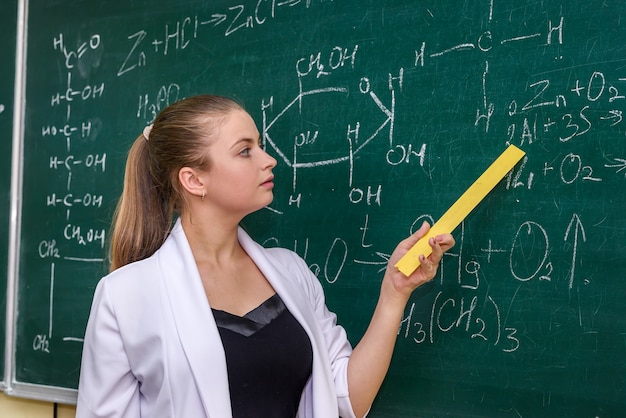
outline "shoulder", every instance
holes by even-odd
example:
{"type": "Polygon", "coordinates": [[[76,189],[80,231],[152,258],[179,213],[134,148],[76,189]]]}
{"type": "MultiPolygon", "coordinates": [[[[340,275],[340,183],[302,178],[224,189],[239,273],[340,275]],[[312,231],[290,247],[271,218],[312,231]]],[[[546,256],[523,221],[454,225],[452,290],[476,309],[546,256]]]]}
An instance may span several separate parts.
{"type": "Polygon", "coordinates": [[[156,254],[148,258],[130,263],[115,270],[102,278],[102,281],[112,286],[125,286],[126,284],[145,281],[147,280],[149,276],[157,270],[157,259],[156,254]]]}
{"type": "Polygon", "coordinates": [[[127,344],[140,338],[157,333],[161,322],[154,319],[163,316],[165,311],[164,296],[158,270],[158,261],[153,257],[131,263],[116,270],[103,277],[98,284],[95,290],[90,312],[90,322],[92,327],[100,332],[104,329],[116,330],[127,344]]]}
{"type": "Polygon", "coordinates": [[[294,269],[302,268],[303,267],[308,270],[306,263],[302,258],[302,257],[293,251],[285,248],[277,247],[264,248],[264,250],[270,258],[271,257],[287,267],[294,269]]]}
{"type": "Polygon", "coordinates": [[[176,235],[181,233],[177,230],[173,230],[161,247],[156,250],[152,255],[144,259],[127,264],[111,272],[102,278],[99,284],[106,285],[107,288],[123,291],[130,291],[135,288],[140,288],[153,285],[158,277],[162,275],[163,265],[168,263],[167,260],[177,260],[182,258],[176,242],[176,235]]]}
{"type": "Polygon", "coordinates": [[[149,258],[131,263],[117,269],[100,279],[97,285],[95,293],[95,299],[104,299],[115,305],[119,303],[125,304],[129,303],[132,304],[137,303],[150,297],[157,289],[158,262],[156,256],[154,255],[149,258]]]}
{"type": "Polygon", "coordinates": [[[245,234],[245,236],[240,235],[240,240],[245,249],[253,260],[266,274],[271,275],[270,280],[283,280],[289,282],[295,283],[300,290],[305,292],[309,299],[316,300],[324,293],[321,284],[306,262],[302,257],[292,250],[280,247],[264,247],[245,234]],[[275,276],[272,272],[278,273],[275,276]]]}
{"type": "Polygon", "coordinates": [[[257,242],[244,230],[240,227],[238,236],[241,244],[251,258],[257,263],[267,261],[271,263],[275,266],[287,269],[293,273],[303,273],[312,274],[306,263],[298,254],[291,250],[280,247],[265,247],[257,242]]]}
{"type": "Polygon", "coordinates": [[[318,277],[313,272],[306,261],[299,255],[293,251],[282,248],[269,248],[266,250],[282,263],[290,274],[290,277],[300,285],[308,293],[309,297],[316,299],[323,296],[324,291],[321,283],[318,277]]]}

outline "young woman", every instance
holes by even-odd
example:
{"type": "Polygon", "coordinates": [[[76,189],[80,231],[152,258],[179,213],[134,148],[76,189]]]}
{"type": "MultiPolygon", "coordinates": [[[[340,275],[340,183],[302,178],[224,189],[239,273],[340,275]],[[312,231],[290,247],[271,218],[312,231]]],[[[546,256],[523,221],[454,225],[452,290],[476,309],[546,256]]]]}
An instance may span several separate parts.
{"type": "Polygon", "coordinates": [[[448,234],[431,239],[432,253],[409,278],[392,266],[429,229],[428,224],[398,245],[391,257],[383,279],[378,303],[367,331],[353,351],[334,314],[327,309],[321,285],[298,254],[285,249],[260,247],[238,226],[243,217],[271,203],[276,160],[261,149],[259,133],[253,120],[241,106],[227,98],[204,95],[182,100],[163,110],[132,146],[127,161],[123,191],[114,219],[111,249],[111,271],[97,286],[85,336],[76,417],[168,417],[187,418],[210,417],[310,417],[365,417],[387,372],[403,311],[412,291],[435,276],[442,254],[454,245],[454,238],[448,234]]]}

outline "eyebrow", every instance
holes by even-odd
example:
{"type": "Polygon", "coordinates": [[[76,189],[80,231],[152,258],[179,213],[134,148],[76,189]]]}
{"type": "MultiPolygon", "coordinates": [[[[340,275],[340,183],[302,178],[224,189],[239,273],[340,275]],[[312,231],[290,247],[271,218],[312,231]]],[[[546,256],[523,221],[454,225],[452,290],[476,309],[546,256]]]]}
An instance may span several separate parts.
{"type": "Polygon", "coordinates": [[[239,144],[244,143],[252,144],[256,143],[260,143],[261,139],[261,137],[260,133],[256,140],[256,142],[254,138],[247,138],[249,137],[242,138],[236,141],[230,148],[232,149],[238,146],[239,144]]]}

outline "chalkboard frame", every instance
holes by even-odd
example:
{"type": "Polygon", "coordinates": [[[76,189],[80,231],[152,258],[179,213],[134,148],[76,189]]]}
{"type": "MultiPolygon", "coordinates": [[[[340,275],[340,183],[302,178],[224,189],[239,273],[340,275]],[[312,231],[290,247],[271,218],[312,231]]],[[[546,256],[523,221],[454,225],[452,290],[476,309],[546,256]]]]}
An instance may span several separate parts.
{"type": "Polygon", "coordinates": [[[15,334],[17,295],[17,284],[19,273],[20,226],[24,146],[24,121],[25,101],[21,98],[25,97],[25,87],[28,14],[28,0],[19,0],[17,10],[14,97],[14,103],[11,166],[11,195],[9,243],[9,250],[7,272],[6,334],[4,361],[4,370],[2,388],[7,395],[45,401],[72,404],[76,404],[77,391],[72,389],[16,382],[14,365],[15,357],[15,334]]]}
{"type": "Polygon", "coordinates": [[[19,134],[21,127],[21,115],[20,111],[21,105],[21,83],[24,79],[20,77],[21,59],[20,52],[25,51],[20,46],[21,35],[25,32],[22,24],[25,19],[20,19],[19,13],[22,1],[18,0],[5,6],[7,10],[3,18],[11,18],[12,20],[9,26],[14,32],[9,39],[13,42],[13,49],[9,53],[13,61],[9,61],[8,65],[12,65],[10,78],[12,86],[12,100],[10,107],[12,122],[10,136],[10,163],[9,186],[10,192],[7,225],[7,236],[2,239],[6,239],[7,245],[6,264],[6,287],[4,288],[6,300],[5,309],[3,313],[4,327],[4,338],[2,342],[2,381],[0,381],[0,388],[6,391],[10,389],[12,356],[13,322],[14,315],[13,302],[13,285],[15,278],[14,272],[18,248],[15,244],[15,239],[19,237],[19,233],[16,229],[15,217],[19,212],[19,202],[16,198],[21,187],[16,167],[21,157],[19,146],[20,138],[19,134]]]}
{"type": "Polygon", "coordinates": [[[23,0],[19,0],[17,5],[16,28],[15,61],[13,119],[11,166],[11,190],[9,240],[9,251],[7,269],[7,279],[6,336],[4,358],[4,389],[7,394],[13,394],[12,382],[13,378],[14,343],[15,319],[16,314],[15,309],[16,289],[15,285],[18,275],[18,259],[20,236],[20,224],[19,220],[21,209],[20,205],[21,199],[21,174],[23,150],[22,141],[24,104],[22,98],[25,91],[25,73],[24,69],[26,48],[27,2],[23,0]]]}
{"type": "Polygon", "coordinates": [[[15,77],[15,73],[17,69],[16,51],[17,47],[18,21],[17,14],[18,0],[11,0],[0,6],[2,10],[0,17],[9,29],[7,36],[3,37],[2,49],[7,51],[7,58],[3,63],[3,69],[7,69],[6,73],[2,72],[6,77],[0,80],[3,84],[0,114],[2,114],[3,126],[7,130],[2,132],[2,158],[9,157],[8,162],[2,168],[2,184],[0,188],[2,192],[2,225],[0,229],[2,242],[0,246],[2,252],[0,264],[6,267],[0,276],[0,288],[4,290],[4,294],[0,298],[0,307],[2,307],[2,328],[0,334],[0,358],[4,359],[0,367],[0,389],[4,390],[6,386],[5,368],[5,353],[9,352],[8,348],[10,340],[7,335],[11,328],[11,321],[7,318],[11,312],[7,290],[9,286],[10,256],[11,242],[9,237],[11,228],[12,208],[11,197],[15,188],[12,182],[14,178],[13,161],[15,157],[13,153],[15,147],[14,128],[17,118],[13,108],[18,104],[15,77]]]}

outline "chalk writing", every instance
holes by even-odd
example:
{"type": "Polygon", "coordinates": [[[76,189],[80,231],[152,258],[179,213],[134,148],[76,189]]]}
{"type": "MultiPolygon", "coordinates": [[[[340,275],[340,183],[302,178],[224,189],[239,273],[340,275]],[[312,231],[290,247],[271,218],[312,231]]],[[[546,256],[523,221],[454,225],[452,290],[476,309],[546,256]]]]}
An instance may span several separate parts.
{"type": "MultiPolygon", "coordinates": [[[[310,8],[314,0],[288,0],[286,1],[257,1],[254,5],[240,4],[230,6],[226,9],[206,14],[196,14],[192,16],[187,16],[173,22],[164,24],[162,32],[151,38],[147,31],[141,30],[128,36],[131,45],[116,75],[121,76],[129,72],[146,66],[148,53],[167,55],[173,51],[181,51],[189,47],[191,42],[203,43],[207,35],[205,28],[219,28],[224,37],[228,37],[238,32],[246,29],[250,30],[266,24],[275,19],[280,9],[298,6],[310,8]]],[[[322,4],[325,0],[319,0],[322,4]]]]}
{"type": "MultiPolygon", "coordinates": [[[[404,390],[434,371],[432,403],[463,408],[468,415],[569,416],[576,414],[548,409],[571,394],[584,393],[583,398],[625,399],[621,381],[624,357],[619,274],[625,268],[621,190],[626,179],[625,121],[626,85],[618,10],[610,2],[600,6],[561,2],[409,2],[303,1],[244,0],[237,2],[185,3],[149,9],[116,1],[100,13],[73,11],[56,24],[43,15],[65,16],[53,5],[31,8],[32,24],[41,27],[29,43],[25,143],[23,253],[20,266],[27,281],[20,288],[18,357],[24,359],[17,372],[36,377],[38,360],[56,369],[56,359],[79,353],[91,295],[105,268],[110,218],[121,189],[125,157],[130,145],[164,107],[196,93],[226,94],[240,99],[256,121],[264,148],[276,159],[274,199],[269,206],[245,219],[243,225],[262,245],[290,248],[302,257],[325,289],[326,301],[352,340],[366,330],[393,247],[426,221],[432,225],[504,148],[513,143],[527,154],[455,231],[456,246],[444,255],[435,279],[414,292],[404,311],[387,388],[379,404],[400,416],[426,397],[410,397],[412,405],[388,405],[399,392],[396,378],[401,374],[404,390]],[[528,412],[523,403],[534,389],[541,390],[539,411],[528,412]],[[467,409],[491,407],[493,387],[507,399],[491,410],[467,409]]],[[[73,379],[79,366],[72,360],[53,372],[64,379],[73,379]]],[[[604,416],[608,413],[590,408],[585,415],[604,416]]]]}
{"type": "MultiPolygon", "coordinates": [[[[62,209],[64,213],[62,218],[65,222],[53,234],[40,240],[38,246],[38,254],[41,259],[50,261],[50,269],[48,311],[48,331],[44,333],[34,330],[32,350],[50,355],[55,345],[53,335],[55,312],[55,282],[57,274],[56,264],[63,260],[81,263],[102,263],[102,257],[87,257],[71,254],[81,247],[96,247],[100,254],[105,245],[106,237],[105,229],[83,224],[74,223],[72,212],[78,208],[89,211],[96,211],[101,209],[105,203],[104,195],[98,189],[75,191],[75,179],[87,175],[105,175],[107,168],[107,153],[103,148],[102,152],[89,153],[75,152],[76,143],[88,141],[94,137],[94,123],[90,120],[75,121],[72,113],[73,107],[93,101],[102,100],[105,96],[105,82],[86,83],[76,82],[76,78],[85,79],[89,77],[88,65],[97,61],[103,45],[102,37],[98,34],[90,35],[86,41],[76,42],[77,48],[68,48],[66,36],[62,32],[54,37],[52,44],[54,50],[62,55],[65,85],[58,91],[52,94],[49,103],[50,110],[63,109],[63,122],[56,121],[43,125],[40,130],[40,140],[49,142],[63,141],[65,153],[51,153],[48,157],[48,169],[52,172],[64,175],[58,189],[45,191],[44,206],[49,209],[62,209]]],[[[61,341],[73,342],[80,341],[82,337],[62,336],[61,341]]]]}
{"type": "Polygon", "coordinates": [[[436,295],[430,311],[430,315],[425,322],[418,321],[413,317],[416,305],[412,302],[409,307],[407,316],[403,318],[398,333],[406,339],[410,339],[417,344],[428,343],[433,344],[438,333],[448,333],[456,330],[465,333],[470,339],[477,339],[498,347],[504,352],[513,352],[520,348],[520,341],[517,335],[517,329],[513,327],[502,327],[500,309],[494,300],[490,297],[482,301],[482,305],[491,307],[491,312],[487,314],[485,308],[478,310],[478,297],[445,298],[440,290],[436,295]]]}

